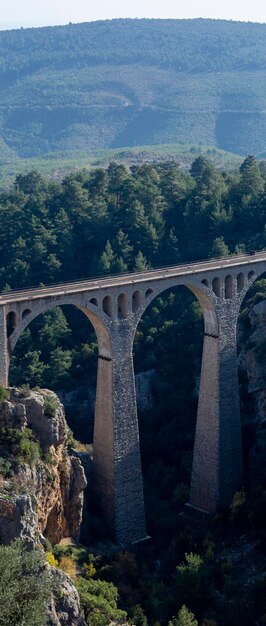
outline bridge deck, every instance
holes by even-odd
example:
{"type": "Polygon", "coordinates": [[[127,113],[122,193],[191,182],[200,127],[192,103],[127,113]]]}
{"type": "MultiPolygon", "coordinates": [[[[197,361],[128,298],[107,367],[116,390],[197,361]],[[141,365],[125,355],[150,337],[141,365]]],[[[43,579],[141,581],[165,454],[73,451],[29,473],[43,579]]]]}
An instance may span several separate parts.
{"type": "Polygon", "coordinates": [[[81,280],[41,287],[23,289],[2,293],[0,296],[0,305],[11,303],[13,301],[17,302],[21,301],[37,299],[45,296],[68,295],[85,291],[95,291],[95,289],[118,287],[135,284],[137,285],[143,282],[149,282],[155,280],[193,275],[205,271],[215,271],[240,267],[264,261],[266,262],[266,250],[250,255],[239,255],[227,257],[223,257],[192,263],[173,266],[168,266],[142,272],[113,275],[108,277],[103,277],[81,280]]]}

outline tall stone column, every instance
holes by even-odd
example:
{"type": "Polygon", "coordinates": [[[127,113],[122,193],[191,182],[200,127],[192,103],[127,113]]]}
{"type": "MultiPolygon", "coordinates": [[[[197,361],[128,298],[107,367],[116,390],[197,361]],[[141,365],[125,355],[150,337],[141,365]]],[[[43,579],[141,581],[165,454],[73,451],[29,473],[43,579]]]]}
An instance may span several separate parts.
{"type": "Polygon", "coordinates": [[[103,355],[99,350],[95,420],[93,451],[94,479],[94,497],[97,501],[111,533],[117,544],[125,546],[133,542],[138,542],[146,537],[146,532],[140,452],[134,375],[132,351],[133,333],[127,320],[114,320],[110,329],[111,345],[110,352],[103,355]]]}
{"type": "Polygon", "coordinates": [[[234,494],[241,484],[242,466],[242,454],[240,412],[236,338],[237,308],[233,300],[228,301],[220,301],[217,306],[217,313],[218,319],[217,334],[205,333],[203,351],[198,409],[194,450],[190,500],[189,504],[193,507],[210,513],[229,505],[234,494]]]}
{"type": "Polygon", "coordinates": [[[5,307],[1,305],[0,310],[0,385],[7,387],[8,385],[8,377],[9,359],[7,339],[6,322],[6,314],[5,307]]]}

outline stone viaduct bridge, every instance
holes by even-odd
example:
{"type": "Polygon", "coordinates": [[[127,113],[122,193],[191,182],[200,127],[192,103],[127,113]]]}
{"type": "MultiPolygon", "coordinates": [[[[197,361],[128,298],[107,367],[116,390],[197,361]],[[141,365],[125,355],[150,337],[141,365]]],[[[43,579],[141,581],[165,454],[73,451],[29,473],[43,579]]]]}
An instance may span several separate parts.
{"type": "Polygon", "coordinates": [[[204,342],[189,506],[199,511],[212,513],[220,507],[228,506],[235,491],[241,483],[242,459],[236,342],[236,329],[239,310],[246,293],[255,280],[266,271],[266,251],[251,255],[235,256],[132,274],[116,276],[0,294],[0,384],[8,386],[8,372],[11,355],[22,332],[34,318],[52,307],[64,305],[74,305],[88,317],[94,327],[98,341],[98,364],[93,453],[94,493],[113,537],[118,544],[124,545],[144,539],[146,535],[142,479],[132,349],[136,328],[146,309],[153,299],[166,290],[181,285],[185,286],[198,298],[204,318],[204,342]]]}

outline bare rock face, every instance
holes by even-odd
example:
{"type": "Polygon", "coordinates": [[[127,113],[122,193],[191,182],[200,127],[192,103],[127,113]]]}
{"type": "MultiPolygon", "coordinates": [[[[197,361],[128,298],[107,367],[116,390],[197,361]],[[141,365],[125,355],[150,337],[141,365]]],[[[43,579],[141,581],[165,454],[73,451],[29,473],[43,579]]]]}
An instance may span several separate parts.
{"type": "Polygon", "coordinates": [[[8,544],[16,537],[20,537],[29,544],[29,543],[33,546],[38,542],[38,518],[36,512],[36,500],[25,494],[20,496],[15,496],[9,499],[0,496],[0,544],[8,544]]]}
{"type": "Polygon", "coordinates": [[[60,570],[47,565],[47,569],[49,569],[52,580],[52,587],[54,590],[48,607],[47,616],[47,620],[48,626],[86,626],[86,623],[83,618],[81,612],[79,595],[70,577],[60,570]]]}
{"type": "Polygon", "coordinates": [[[64,414],[64,410],[55,394],[47,390],[31,392],[28,397],[22,397],[20,390],[16,389],[10,389],[10,400],[0,403],[0,425],[12,433],[11,429],[24,430],[28,428],[32,429],[33,435],[40,446],[41,456],[36,462],[26,462],[19,460],[13,471],[12,479],[5,479],[0,475],[0,520],[0,541],[7,544],[14,537],[26,537],[35,542],[42,541],[43,536],[53,543],[58,543],[62,538],[71,536],[76,541],[79,536],[83,507],[83,492],[86,486],[86,479],[80,460],[76,457],[69,456],[67,448],[67,439],[68,429],[64,414]],[[48,408],[52,401],[52,410],[48,408]]]}

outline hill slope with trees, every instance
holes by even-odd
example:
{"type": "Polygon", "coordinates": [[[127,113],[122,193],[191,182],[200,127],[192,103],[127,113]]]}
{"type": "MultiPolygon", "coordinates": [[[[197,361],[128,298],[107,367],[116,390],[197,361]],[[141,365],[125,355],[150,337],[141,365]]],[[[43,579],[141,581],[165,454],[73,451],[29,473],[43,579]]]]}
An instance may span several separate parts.
{"type": "Polygon", "coordinates": [[[24,29],[0,32],[0,161],[13,160],[18,157],[36,157],[102,148],[160,144],[200,143],[243,155],[249,153],[258,154],[266,150],[266,25],[210,20],[137,20],[122,19],[34,29],[24,29]]]}
{"type": "MultiPolygon", "coordinates": [[[[148,534],[152,539],[136,548],[136,553],[110,551],[110,544],[103,550],[107,530],[95,511],[89,496],[81,540],[89,546],[80,562],[84,547],[46,545],[50,565],[57,564],[73,577],[78,590],[88,626],[108,626],[109,622],[118,623],[126,610],[129,624],[173,626],[256,626],[265,623],[265,528],[266,496],[264,395],[260,377],[265,361],[264,320],[256,327],[248,314],[265,299],[266,281],[262,276],[249,291],[239,318],[241,361],[240,378],[244,459],[243,489],[235,494],[229,512],[219,511],[206,527],[189,525],[180,515],[189,492],[203,337],[202,315],[196,298],[185,288],[172,289],[153,301],[138,326],[134,344],[134,363],[136,373],[154,370],[153,406],[138,412],[148,534]],[[259,373],[257,395],[249,393],[245,360],[259,373]],[[101,550],[91,554],[91,543],[101,542],[101,550]],[[255,412],[259,403],[261,416],[255,412]]],[[[129,169],[112,162],[107,169],[98,168],[71,174],[60,183],[48,181],[36,172],[18,176],[10,191],[0,193],[0,290],[32,285],[132,270],[263,248],[266,244],[265,206],[266,164],[248,156],[234,175],[219,172],[207,158],[200,156],[194,160],[189,173],[182,171],[174,162],[137,165],[129,169]]],[[[59,391],[64,396],[76,390],[76,405],[71,407],[69,422],[76,438],[83,442],[79,455],[91,440],[88,414],[80,411],[84,399],[95,383],[97,364],[97,342],[88,319],[72,306],[49,310],[30,324],[17,343],[10,369],[10,382],[16,386],[24,384],[18,395],[28,399],[29,386],[41,385],[59,391]]],[[[7,439],[5,429],[0,425],[0,489],[5,484],[4,497],[9,498],[6,482],[14,479],[12,461],[19,466],[26,459],[38,459],[38,448],[30,430],[24,431],[24,437],[14,428],[7,439]]],[[[15,596],[9,604],[10,588],[5,584],[4,604],[9,613],[0,622],[5,626],[18,595],[17,590],[26,578],[22,567],[15,569],[20,548],[15,545],[7,563],[7,553],[0,545],[0,567],[6,571],[5,581],[15,580],[15,596]]],[[[48,457],[47,492],[51,486],[51,471],[55,472],[54,458],[48,457]]],[[[48,421],[55,407],[50,401],[47,416],[48,421]]],[[[62,600],[62,579],[56,587],[62,600]]],[[[70,450],[78,443],[69,437],[70,450]]]]}

